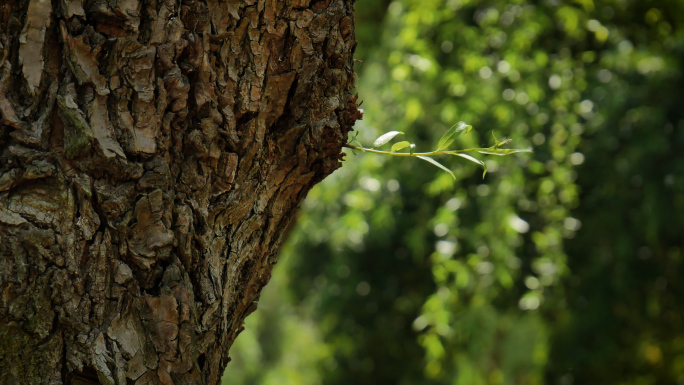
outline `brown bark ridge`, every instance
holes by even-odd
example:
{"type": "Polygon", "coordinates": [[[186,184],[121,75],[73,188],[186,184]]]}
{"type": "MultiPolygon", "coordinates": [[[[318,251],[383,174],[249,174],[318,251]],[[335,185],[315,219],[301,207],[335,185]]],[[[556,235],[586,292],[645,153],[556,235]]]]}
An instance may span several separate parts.
{"type": "Polygon", "coordinates": [[[354,83],[352,54],[355,48],[353,0],[0,0],[0,380],[0,384],[217,384],[229,360],[228,353],[248,314],[255,310],[261,288],[268,282],[285,229],[310,188],[340,166],[340,150],[354,122],[362,116],[351,93],[354,83]]]}

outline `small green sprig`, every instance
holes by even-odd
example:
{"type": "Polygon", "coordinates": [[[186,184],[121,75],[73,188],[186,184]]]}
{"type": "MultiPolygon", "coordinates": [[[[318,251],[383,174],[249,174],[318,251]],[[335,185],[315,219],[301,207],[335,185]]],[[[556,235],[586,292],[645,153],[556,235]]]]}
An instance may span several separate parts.
{"type": "Polygon", "coordinates": [[[375,140],[371,148],[364,148],[357,138],[358,132],[349,140],[345,147],[351,148],[355,155],[359,151],[391,156],[404,157],[415,157],[424,160],[449,173],[455,180],[456,178],[453,172],[443,165],[431,157],[446,155],[457,156],[466,159],[483,167],[483,180],[487,171],[486,163],[465,153],[474,152],[486,155],[492,155],[503,156],[525,152],[532,152],[532,149],[506,149],[500,148],[504,145],[512,141],[506,138],[500,141],[494,136],[494,146],[486,148],[473,148],[454,150],[449,150],[449,147],[453,144],[457,137],[472,130],[472,126],[463,122],[459,122],[448,130],[440,139],[435,150],[428,152],[415,152],[415,144],[405,141],[395,142],[388,151],[379,150],[378,148],[388,143],[398,135],[402,135],[405,133],[398,131],[391,131],[382,135],[375,140]]]}

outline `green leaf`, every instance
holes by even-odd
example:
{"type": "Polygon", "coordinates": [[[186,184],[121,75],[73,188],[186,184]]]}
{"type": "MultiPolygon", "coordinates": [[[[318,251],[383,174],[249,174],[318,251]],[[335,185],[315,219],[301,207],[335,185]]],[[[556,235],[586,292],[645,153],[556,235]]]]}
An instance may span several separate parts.
{"type": "Polygon", "coordinates": [[[410,155],[413,155],[414,154],[416,145],[412,143],[411,145],[410,143],[409,151],[410,155]]]}
{"type": "Polygon", "coordinates": [[[359,131],[355,131],[349,135],[348,138],[347,144],[350,144],[358,137],[359,131]]]}
{"type": "Polygon", "coordinates": [[[453,172],[438,162],[433,159],[429,157],[421,156],[417,156],[417,158],[419,158],[428,162],[434,165],[447,172],[451,175],[454,180],[456,180],[456,178],[453,172]]]}
{"type": "Polygon", "coordinates": [[[400,134],[403,134],[403,132],[395,131],[391,131],[382,135],[375,140],[372,147],[374,148],[379,147],[387,143],[391,140],[396,136],[400,134]]]}
{"type": "Polygon", "coordinates": [[[487,168],[486,163],[473,157],[469,155],[457,153],[455,153],[451,155],[453,155],[461,157],[471,161],[483,167],[484,171],[483,172],[483,180],[485,176],[487,171],[487,168]]]}
{"type": "Polygon", "coordinates": [[[503,156],[518,153],[531,153],[532,149],[531,148],[523,149],[508,149],[492,148],[488,148],[486,149],[482,149],[478,150],[479,153],[488,155],[492,155],[503,156]]]}
{"type": "MultiPolygon", "coordinates": [[[[358,150],[364,152],[366,152],[365,151],[362,144],[355,138],[352,138],[350,144],[351,145],[357,149],[355,150],[358,150]]],[[[356,154],[356,152],[353,153],[356,154]]]]}
{"type": "Polygon", "coordinates": [[[396,152],[401,150],[407,147],[411,147],[411,143],[407,141],[401,141],[403,142],[398,142],[396,143],[392,146],[390,151],[392,152],[396,152]]]}
{"type": "Polygon", "coordinates": [[[494,144],[493,148],[498,148],[512,141],[512,139],[508,138],[504,138],[500,141],[498,140],[494,134],[494,131],[492,131],[492,135],[494,139],[495,145],[494,144]]]}
{"type": "Polygon", "coordinates": [[[450,128],[442,137],[439,141],[436,151],[440,151],[449,147],[459,135],[469,132],[472,128],[472,126],[467,124],[463,122],[460,122],[450,128]]]}

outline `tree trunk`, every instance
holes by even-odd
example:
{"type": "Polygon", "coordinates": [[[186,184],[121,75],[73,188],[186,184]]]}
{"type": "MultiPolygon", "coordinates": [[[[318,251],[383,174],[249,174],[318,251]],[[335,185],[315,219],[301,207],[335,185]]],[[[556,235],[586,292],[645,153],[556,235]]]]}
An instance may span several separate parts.
{"type": "Polygon", "coordinates": [[[217,384],[228,361],[229,348],[242,329],[244,318],[255,309],[261,288],[268,282],[282,237],[309,188],[340,166],[340,148],[353,124],[361,115],[350,92],[354,85],[353,58],[354,45],[353,0],[0,0],[0,276],[0,384],[217,384]]]}

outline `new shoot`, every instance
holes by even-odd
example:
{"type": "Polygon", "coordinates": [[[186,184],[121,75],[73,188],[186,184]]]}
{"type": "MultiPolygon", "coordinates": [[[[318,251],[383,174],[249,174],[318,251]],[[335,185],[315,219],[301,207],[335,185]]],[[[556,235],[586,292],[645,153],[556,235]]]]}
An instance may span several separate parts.
{"type": "Polygon", "coordinates": [[[391,156],[406,157],[414,157],[428,162],[448,173],[456,180],[454,173],[442,164],[436,161],[433,157],[444,155],[448,155],[460,157],[475,163],[483,167],[483,180],[487,171],[487,167],[485,162],[466,153],[477,153],[488,155],[504,156],[524,152],[532,152],[531,148],[523,149],[506,149],[500,148],[511,141],[511,139],[504,139],[500,141],[494,137],[495,145],[485,148],[449,149],[458,136],[467,133],[472,130],[472,126],[462,122],[460,122],[453,126],[442,136],[434,150],[429,152],[415,152],[416,145],[407,141],[394,142],[389,151],[386,151],[377,149],[391,142],[395,137],[405,133],[398,131],[391,131],[382,135],[375,140],[371,148],[364,148],[357,138],[358,130],[352,138],[351,136],[345,147],[352,149],[355,154],[359,151],[391,156]]]}

